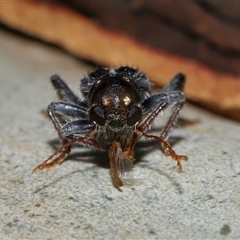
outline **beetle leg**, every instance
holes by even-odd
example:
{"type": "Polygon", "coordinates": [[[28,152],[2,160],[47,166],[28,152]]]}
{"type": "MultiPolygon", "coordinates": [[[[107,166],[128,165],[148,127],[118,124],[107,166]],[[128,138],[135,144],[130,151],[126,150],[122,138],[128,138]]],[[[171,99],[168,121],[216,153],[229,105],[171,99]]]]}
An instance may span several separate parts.
{"type": "Polygon", "coordinates": [[[134,147],[136,142],[142,137],[142,133],[140,133],[140,135],[136,132],[135,132],[132,137],[127,147],[123,149],[124,154],[132,161],[136,160],[134,158],[134,147]]]}
{"type": "Polygon", "coordinates": [[[92,130],[96,127],[88,120],[74,120],[72,121],[67,123],[61,127],[61,131],[64,136],[68,138],[77,138],[73,135],[75,134],[77,135],[84,134],[85,134],[91,130],[92,130]]]}
{"type": "Polygon", "coordinates": [[[108,153],[110,161],[110,169],[112,178],[115,184],[120,187],[123,186],[123,183],[119,176],[119,174],[123,176],[126,172],[132,169],[134,159],[132,149],[130,150],[132,151],[123,151],[120,143],[115,141],[111,143],[108,153]]]}
{"type": "Polygon", "coordinates": [[[62,100],[67,102],[71,102],[76,104],[80,104],[78,103],[82,101],[70,90],[70,89],[67,85],[61,78],[59,75],[56,74],[51,77],[51,81],[53,85],[57,91],[58,97],[62,100]]]}
{"type": "MultiPolygon", "coordinates": [[[[173,112],[171,116],[166,125],[162,131],[160,137],[166,140],[168,140],[167,139],[172,128],[176,122],[180,111],[183,106],[184,102],[182,101],[181,101],[175,105],[173,112]]],[[[185,77],[183,74],[179,73],[171,80],[171,82],[162,89],[162,92],[169,92],[178,90],[182,91],[184,87],[185,81],[185,77]]]]}
{"type": "Polygon", "coordinates": [[[177,119],[178,114],[180,110],[184,103],[185,102],[181,102],[177,103],[169,120],[161,135],[160,136],[160,137],[152,135],[149,135],[145,133],[148,128],[157,116],[158,116],[159,112],[166,108],[167,103],[163,103],[156,109],[145,119],[139,124],[137,126],[136,132],[137,132],[139,136],[143,136],[147,138],[151,138],[155,139],[159,141],[166,155],[171,157],[173,160],[177,161],[178,171],[182,173],[182,167],[180,161],[185,160],[187,160],[187,156],[179,155],[177,155],[170,145],[166,140],[169,134],[169,133],[177,119]]]}
{"type": "Polygon", "coordinates": [[[177,120],[179,113],[184,104],[184,102],[179,102],[181,103],[176,104],[173,110],[172,114],[169,119],[162,131],[160,135],[160,136],[162,139],[167,140],[169,136],[171,130],[175,124],[177,120]]]}
{"type": "Polygon", "coordinates": [[[166,108],[172,105],[176,105],[173,111],[174,114],[176,108],[178,109],[179,107],[179,111],[177,111],[177,115],[180,110],[185,100],[184,95],[181,91],[174,91],[172,92],[164,92],[157,94],[155,94],[150,97],[143,102],[143,112],[145,112],[151,110],[149,114],[137,125],[137,128],[143,130],[141,131],[145,132],[153,122],[160,112],[164,111],[166,108]]]}
{"type": "Polygon", "coordinates": [[[56,165],[60,165],[67,157],[70,154],[71,150],[71,143],[66,141],[65,144],[64,144],[48,158],[42,163],[36,167],[32,170],[32,173],[35,173],[37,170],[48,169],[55,167],[56,165]]]}
{"type": "Polygon", "coordinates": [[[181,73],[178,73],[161,91],[162,92],[167,92],[179,90],[179,91],[183,91],[184,86],[185,82],[185,75],[181,73]]]}
{"type": "Polygon", "coordinates": [[[38,170],[47,169],[55,167],[57,165],[59,165],[67,158],[71,151],[72,147],[73,144],[77,142],[81,143],[90,147],[94,147],[100,149],[100,148],[99,144],[95,141],[89,138],[95,133],[95,130],[92,130],[83,137],[76,137],[70,140],[64,140],[64,142],[62,146],[57,150],[48,158],[41,164],[34,168],[32,172],[33,173],[34,173],[38,170]]]}
{"type": "Polygon", "coordinates": [[[112,178],[115,184],[120,187],[124,185],[123,184],[119,176],[117,165],[117,159],[116,161],[117,153],[118,148],[120,148],[120,144],[117,144],[117,142],[113,142],[110,147],[108,153],[110,161],[110,169],[112,170],[110,170],[112,178]]]}
{"type": "Polygon", "coordinates": [[[136,130],[139,136],[143,136],[147,138],[151,138],[155,139],[159,141],[166,155],[171,157],[173,160],[177,161],[178,171],[182,173],[182,167],[180,161],[187,160],[187,156],[177,155],[168,142],[166,141],[172,128],[177,120],[180,111],[184,104],[185,100],[183,93],[179,90],[182,90],[184,86],[185,78],[183,74],[179,74],[166,86],[165,86],[161,92],[153,95],[143,101],[142,105],[143,113],[148,114],[141,122],[137,125],[136,130]],[[166,125],[163,129],[160,137],[151,135],[145,133],[158,115],[170,105],[174,105],[173,111],[166,125]]]}
{"type": "Polygon", "coordinates": [[[179,73],[170,81],[170,83],[165,86],[159,93],[155,94],[152,95],[144,100],[142,104],[143,114],[147,114],[151,112],[155,109],[161,104],[165,103],[169,104],[165,107],[167,107],[170,105],[178,102],[182,102],[184,99],[181,93],[184,87],[185,81],[185,77],[183,74],[179,73]]]}
{"type": "Polygon", "coordinates": [[[52,102],[48,107],[48,114],[55,128],[58,133],[59,137],[62,141],[64,144],[65,137],[62,132],[61,127],[62,129],[61,117],[65,117],[77,118],[86,119],[86,109],[80,106],[75,105],[70,103],[62,102],[52,102]]]}
{"type": "Polygon", "coordinates": [[[147,133],[142,133],[142,135],[146,138],[152,138],[158,141],[161,145],[163,149],[166,156],[171,156],[172,159],[177,162],[178,171],[181,173],[182,171],[182,167],[180,162],[184,160],[185,162],[188,158],[189,157],[182,155],[178,155],[172,148],[169,143],[162,138],[157,136],[151,135],[145,134],[147,133]]]}
{"type": "Polygon", "coordinates": [[[71,118],[86,119],[87,117],[87,109],[84,107],[71,103],[59,101],[55,102],[53,102],[49,104],[48,108],[48,112],[52,112],[55,114],[62,116],[73,117],[71,118]]]}

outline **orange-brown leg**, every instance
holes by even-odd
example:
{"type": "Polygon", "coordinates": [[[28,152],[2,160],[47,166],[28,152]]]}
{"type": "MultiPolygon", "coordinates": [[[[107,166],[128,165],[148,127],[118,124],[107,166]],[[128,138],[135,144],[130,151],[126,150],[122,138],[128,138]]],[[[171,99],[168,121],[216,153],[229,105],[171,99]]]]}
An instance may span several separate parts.
{"type": "Polygon", "coordinates": [[[48,169],[55,167],[56,165],[60,165],[67,157],[70,154],[71,150],[71,142],[66,142],[65,144],[56,151],[47,159],[42,163],[36,167],[32,170],[32,173],[35,173],[37,170],[48,169]]]}
{"type": "Polygon", "coordinates": [[[170,156],[173,160],[177,162],[178,171],[181,173],[182,171],[182,167],[180,162],[184,160],[185,162],[188,158],[189,157],[182,155],[178,155],[172,148],[169,143],[160,137],[152,135],[149,135],[145,133],[142,133],[145,138],[152,138],[158,141],[161,145],[163,149],[166,156],[170,156]]]}
{"type": "Polygon", "coordinates": [[[118,154],[117,153],[119,147],[120,149],[120,144],[116,142],[113,142],[110,147],[108,153],[110,161],[111,175],[113,180],[116,185],[120,187],[124,185],[123,184],[119,176],[117,165],[117,159],[116,159],[118,154]]]}
{"type": "Polygon", "coordinates": [[[69,140],[65,140],[63,144],[58,150],[42,163],[36,167],[32,170],[32,173],[35,173],[37,170],[48,169],[55,167],[57,165],[59,165],[67,158],[71,151],[72,147],[72,146],[75,142],[79,142],[90,147],[94,147],[100,149],[100,148],[99,144],[95,141],[91,139],[89,139],[92,135],[94,132],[95,131],[91,131],[84,137],[79,137],[69,140]]]}
{"type": "Polygon", "coordinates": [[[108,152],[110,161],[111,173],[112,178],[114,182],[117,186],[123,186],[122,180],[120,178],[118,173],[123,174],[127,171],[131,169],[134,159],[134,146],[137,140],[141,137],[136,134],[134,134],[128,146],[124,149],[122,149],[121,144],[118,142],[114,141],[111,145],[108,152]]]}

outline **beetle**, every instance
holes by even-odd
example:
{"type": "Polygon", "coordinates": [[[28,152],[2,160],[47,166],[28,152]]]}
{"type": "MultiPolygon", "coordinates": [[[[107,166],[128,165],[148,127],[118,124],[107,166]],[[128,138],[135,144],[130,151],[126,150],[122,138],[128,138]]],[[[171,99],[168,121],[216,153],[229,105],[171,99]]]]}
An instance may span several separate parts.
{"type": "Polygon", "coordinates": [[[131,166],[134,160],[134,147],[136,142],[143,137],[147,139],[154,139],[158,141],[162,147],[165,154],[177,162],[178,171],[182,172],[181,160],[187,160],[187,156],[175,154],[175,152],[167,141],[170,132],[177,120],[179,113],[185,102],[183,90],[185,82],[185,76],[181,73],[177,74],[162,90],[157,93],[151,93],[151,84],[146,74],[136,69],[126,66],[122,66],[117,68],[100,68],[89,74],[81,80],[80,88],[83,98],[81,99],[76,95],[58,75],[52,75],[51,81],[57,92],[60,101],[55,101],[49,104],[47,111],[50,118],[62,142],[62,146],[41,164],[32,170],[33,173],[40,169],[46,169],[54,167],[62,163],[70,153],[73,145],[76,142],[86,146],[108,151],[108,155],[110,160],[110,170],[113,182],[120,187],[124,185],[120,176],[131,166]],[[150,127],[157,116],[169,106],[173,106],[172,114],[158,137],[147,133],[150,127]]]}

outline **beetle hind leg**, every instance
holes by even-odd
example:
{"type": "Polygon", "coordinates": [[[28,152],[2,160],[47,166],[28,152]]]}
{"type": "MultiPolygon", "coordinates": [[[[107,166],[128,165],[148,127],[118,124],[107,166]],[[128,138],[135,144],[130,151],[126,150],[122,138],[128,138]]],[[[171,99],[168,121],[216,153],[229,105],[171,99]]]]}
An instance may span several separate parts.
{"type": "Polygon", "coordinates": [[[57,91],[58,98],[64,101],[73,103],[78,104],[81,102],[81,101],[78,96],[76,96],[68,86],[59,75],[56,74],[51,77],[51,81],[54,87],[57,91]]]}

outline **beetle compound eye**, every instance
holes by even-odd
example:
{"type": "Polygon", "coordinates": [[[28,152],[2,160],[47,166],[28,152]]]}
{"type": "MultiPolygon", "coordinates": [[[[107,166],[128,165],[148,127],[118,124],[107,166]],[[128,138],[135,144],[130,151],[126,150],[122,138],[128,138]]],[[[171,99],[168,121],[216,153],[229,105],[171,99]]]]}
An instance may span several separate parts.
{"type": "Polygon", "coordinates": [[[142,112],[140,108],[137,106],[132,107],[128,112],[127,117],[127,124],[130,126],[134,125],[136,123],[141,120],[142,116],[142,112]]]}
{"type": "Polygon", "coordinates": [[[92,122],[95,122],[99,125],[103,126],[105,123],[105,117],[104,110],[101,108],[97,106],[93,106],[90,110],[89,113],[89,117],[92,122]]]}

